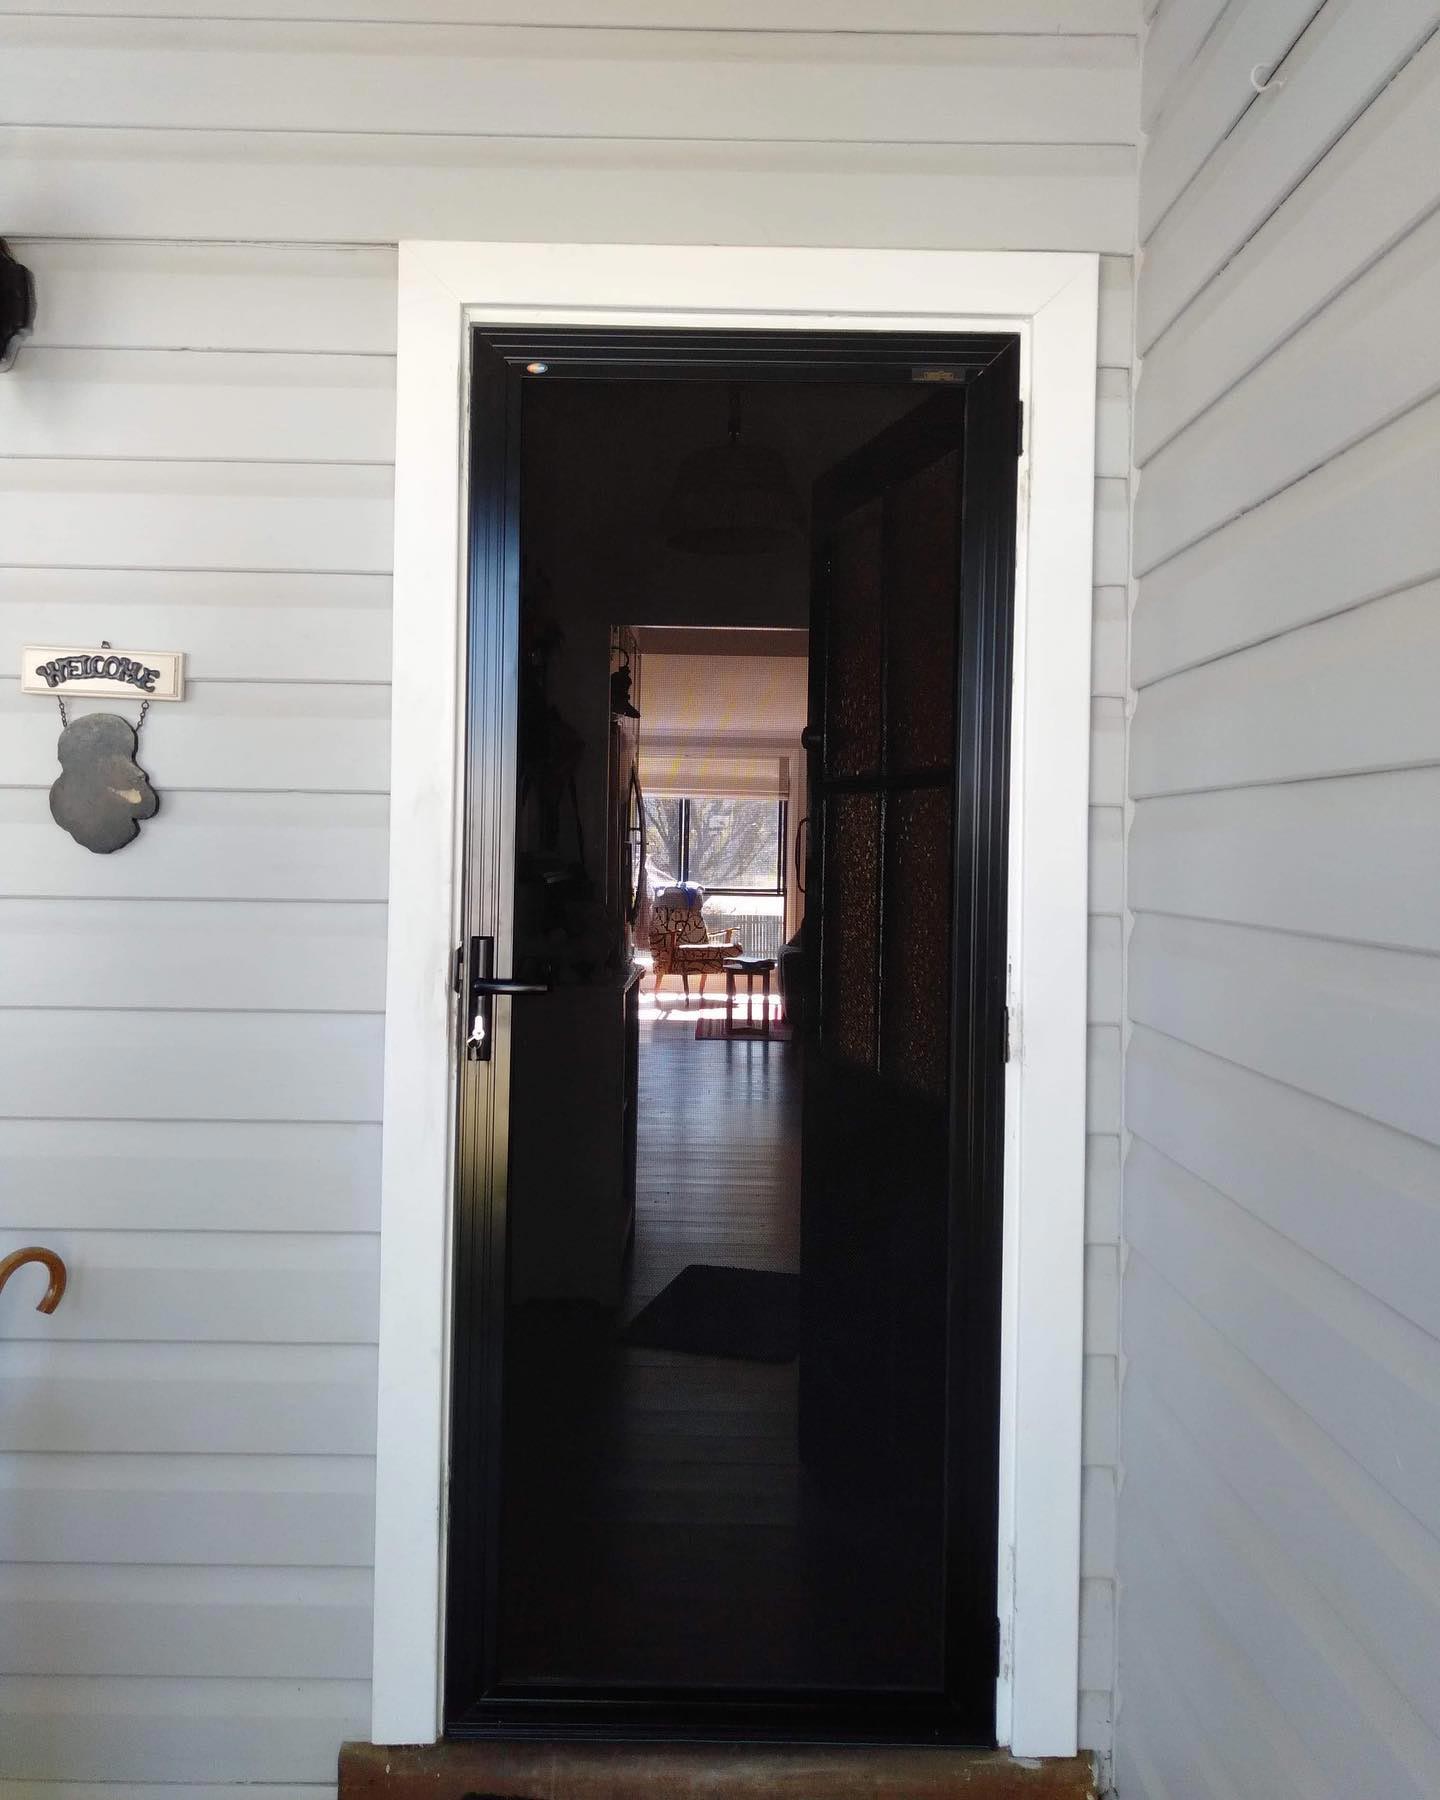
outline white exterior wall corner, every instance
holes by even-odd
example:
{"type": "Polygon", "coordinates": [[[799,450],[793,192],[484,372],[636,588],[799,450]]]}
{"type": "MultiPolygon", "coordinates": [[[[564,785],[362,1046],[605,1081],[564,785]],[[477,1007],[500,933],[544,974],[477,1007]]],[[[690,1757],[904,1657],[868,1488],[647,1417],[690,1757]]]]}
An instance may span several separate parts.
{"type": "Polygon", "coordinates": [[[0,389],[0,726],[13,783],[0,797],[0,1250],[38,1238],[67,1255],[74,1285],[54,1319],[36,1318],[13,1290],[0,1347],[0,1582],[6,1593],[0,1692],[0,1793],[151,1797],[324,1794],[339,1741],[368,1731],[385,870],[396,240],[420,235],[1102,252],[1095,637],[1082,1743],[1109,1747],[1116,1421],[1122,777],[1113,750],[1123,705],[1136,70],[1129,0],[915,0],[867,9],[809,0],[748,8],[715,37],[713,6],[686,7],[537,5],[528,31],[486,0],[439,0],[419,25],[384,0],[219,5],[219,0],[61,0],[41,14],[0,5],[0,223],[38,280],[38,329],[0,389]],[[11,677],[20,643],[60,637],[172,644],[190,654],[192,698],[146,725],[145,754],[165,807],[122,857],[88,858],[47,817],[53,730],[11,677]],[[103,997],[83,971],[111,970],[103,997]]]}
{"type": "Polygon", "coordinates": [[[1361,1791],[1407,1800],[1435,1795],[1440,1756],[1440,1283],[1440,857],[1440,733],[1430,685],[1440,658],[1440,378],[1431,323],[1440,299],[1440,8],[1432,0],[1160,1],[1142,50],[1141,254],[1127,851],[1119,1612],[1115,1774],[1121,1800],[1334,1800],[1361,1791]]]}

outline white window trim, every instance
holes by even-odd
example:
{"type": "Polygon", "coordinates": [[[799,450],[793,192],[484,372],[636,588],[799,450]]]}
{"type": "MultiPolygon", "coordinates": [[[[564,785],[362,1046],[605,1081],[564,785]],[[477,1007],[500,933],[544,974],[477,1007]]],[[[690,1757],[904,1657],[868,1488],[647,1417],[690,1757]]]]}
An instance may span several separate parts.
{"type": "Polygon", "coordinates": [[[400,245],[390,863],[382,1189],[372,1738],[379,1743],[435,1741],[441,1727],[456,1030],[449,977],[457,922],[461,785],[467,326],[480,321],[758,329],[1016,330],[1021,336],[1027,443],[1020,467],[1012,769],[1010,926],[1011,994],[1024,1020],[1023,1057],[1008,1070],[1005,1185],[1000,1557],[1001,1654],[996,1735],[1019,1755],[1070,1755],[1076,1750],[1079,1607],[1090,652],[1098,258],[1092,255],[722,247],[415,242],[400,245]]]}

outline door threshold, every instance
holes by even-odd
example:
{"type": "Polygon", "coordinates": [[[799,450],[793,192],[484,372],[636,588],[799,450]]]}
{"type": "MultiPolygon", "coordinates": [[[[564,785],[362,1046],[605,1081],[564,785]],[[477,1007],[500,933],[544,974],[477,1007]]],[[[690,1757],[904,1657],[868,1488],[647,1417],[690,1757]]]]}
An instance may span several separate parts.
{"type": "Polygon", "coordinates": [[[491,1739],[406,1747],[346,1744],[340,1754],[338,1800],[531,1800],[788,1800],[1049,1800],[1094,1800],[1096,1791],[1090,1758],[1020,1760],[1003,1751],[931,1747],[585,1743],[528,1739],[491,1739]]]}

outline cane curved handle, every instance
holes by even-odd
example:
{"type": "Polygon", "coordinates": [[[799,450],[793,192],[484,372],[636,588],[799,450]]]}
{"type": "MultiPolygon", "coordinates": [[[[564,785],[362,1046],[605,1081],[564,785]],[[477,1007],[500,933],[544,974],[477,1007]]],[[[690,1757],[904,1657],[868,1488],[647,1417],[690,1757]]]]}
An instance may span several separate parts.
{"type": "Polygon", "coordinates": [[[29,1263],[39,1263],[47,1269],[50,1279],[44,1294],[37,1304],[37,1311],[47,1314],[54,1312],[65,1292],[67,1283],[67,1269],[61,1257],[51,1250],[36,1246],[28,1246],[15,1251],[0,1260],[0,1291],[4,1287],[16,1270],[29,1263]]]}

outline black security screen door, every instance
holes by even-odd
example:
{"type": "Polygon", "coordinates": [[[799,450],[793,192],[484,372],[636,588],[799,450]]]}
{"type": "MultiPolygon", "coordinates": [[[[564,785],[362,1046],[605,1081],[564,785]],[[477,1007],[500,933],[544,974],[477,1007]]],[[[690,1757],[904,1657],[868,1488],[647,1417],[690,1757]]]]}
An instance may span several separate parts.
{"type": "Polygon", "coordinates": [[[994,1741],[1009,692],[1019,403],[1017,341],[1003,336],[517,330],[474,333],[468,831],[457,991],[475,1042],[461,1063],[446,1713],[449,1731],[994,1741]],[[632,410],[665,418],[680,384],[742,384],[805,421],[821,386],[854,390],[851,448],[816,473],[797,576],[811,636],[803,954],[791,966],[790,1029],[770,1042],[716,1043],[660,994],[637,1085],[634,979],[582,946],[603,939],[605,858],[584,798],[588,656],[609,672],[577,587],[603,578],[620,557],[567,560],[596,494],[626,459],[595,460],[595,421],[633,404],[612,383],[637,383],[632,410]],[[699,1241],[741,1170],[750,1238],[707,1280],[643,1283],[653,1225],[633,1208],[635,1107],[668,1110],[649,1186],[684,1196],[676,1242],[699,1241]],[[625,1241],[596,1224],[607,1188],[591,1171],[622,1148],[615,1119],[631,1129],[625,1241]],[[764,1214],[770,1169],[794,1170],[794,1233],[764,1214]],[[586,384],[569,458],[564,384],[586,384]],[[565,466],[536,466],[543,442],[565,466]]]}

